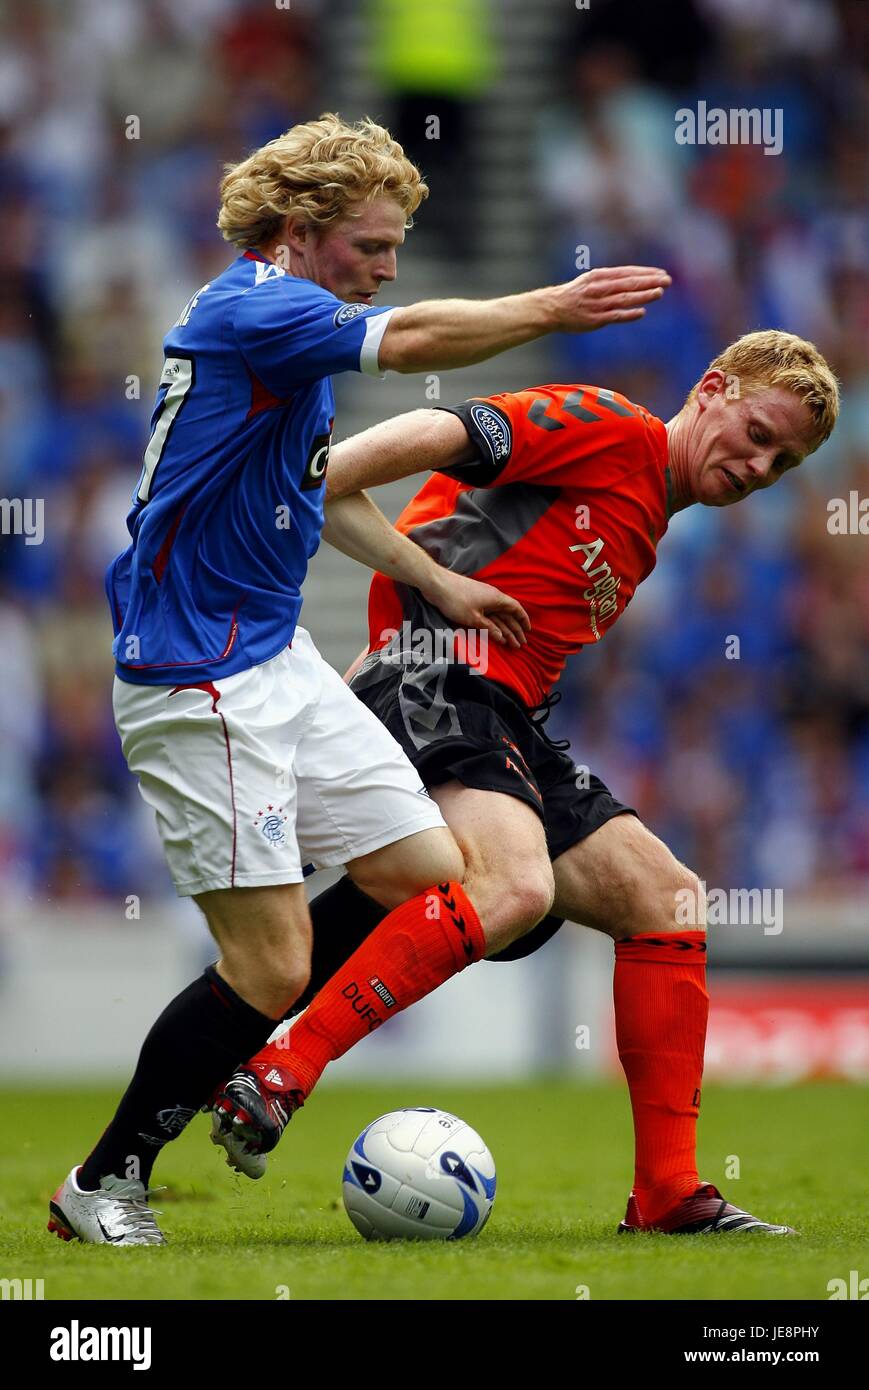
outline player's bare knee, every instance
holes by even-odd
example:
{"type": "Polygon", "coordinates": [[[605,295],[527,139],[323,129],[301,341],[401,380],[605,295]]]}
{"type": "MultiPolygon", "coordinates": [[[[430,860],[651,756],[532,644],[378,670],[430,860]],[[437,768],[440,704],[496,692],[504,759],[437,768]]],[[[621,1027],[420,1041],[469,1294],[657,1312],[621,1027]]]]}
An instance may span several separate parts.
{"type": "Polygon", "coordinates": [[[479,914],[487,944],[491,951],[501,950],[530,930],[549,913],[554,900],[555,888],[550,863],[546,862],[523,866],[519,864],[509,875],[489,876],[481,883],[469,872],[466,889],[479,914]]]}
{"type": "Polygon", "coordinates": [[[392,843],[381,850],[359,858],[348,865],[348,872],[359,889],[389,910],[424,892],[434,884],[452,881],[462,883],[465,877],[465,859],[451,832],[445,827],[437,827],[392,843]]]}
{"type": "Polygon", "coordinates": [[[440,872],[436,870],[426,876],[405,871],[390,875],[383,875],[373,871],[365,873],[351,872],[351,876],[357,888],[389,911],[429,890],[434,884],[452,881],[462,882],[464,874],[464,863],[460,860],[459,872],[455,872],[456,865],[444,864],[443,869],[452,871],[440,872]]]}
{"type": "Polygon", "coordinates": [[[554,903],[555,889],[551,866],[547,861],[546,866],[539,866],[524,878],[518,896],[518,913],[519,929],[516,935],[521,935],[524,930],[529,930],[545,917],[550,911],[554,903]]]}
{"type": "Polygon", "coordinates": [[[650,886],[650,919],[646,931],[671,932],[705,929],[705,904],[698,876],[668,853],[662,860],[659,870],[650,886]]]}
{"type": "Polygon", "coordinates": [[[674,905],[674,925],[672,929],[677,931],[692,930],[706,931],[706,901],[705,888],[697,874],[679,861],[675,861],[675,870],[671,886],[671,893],[674,905]]]}
{"type": "Polygon", "coordinates": [[[305,990],[310,980],[310,962],[291,955],[287,958],[274,957],[263,962],[264,970],[258,985],[260,996],[269,999],[270,1007],[265,1011],[276,1016],[286,1012],[305,990]]]}
{"type": "Polygon", "coordinates": [[[705,930],[705,900],[698,876],[668,852],[661,855],[653,873],[645,881],[635,880],[622,896],[622,908],[613,924],[615,928],[613,935],[623,937],[646,933],[665,933],[689,930],[705,930]]]}

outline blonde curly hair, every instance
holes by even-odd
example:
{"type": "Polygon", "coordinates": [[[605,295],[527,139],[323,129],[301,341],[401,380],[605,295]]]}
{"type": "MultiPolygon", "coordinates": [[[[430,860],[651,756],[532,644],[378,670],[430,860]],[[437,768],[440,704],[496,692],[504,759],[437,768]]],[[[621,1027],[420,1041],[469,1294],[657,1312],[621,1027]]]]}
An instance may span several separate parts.
{"type": "MultiPolygon", "coordinates": [[[[706,371],[716,369],[737,380],[740,396],[765,388],[781,387],[796,394],[807,408],[813,420],[812,451],[816,450],[830,436],[838,418],[840,400],[838,382],[828,363],[814,344],[792,333],[772,329],[747,333],[731,344],[714,358],[706,371]]],[[[688,405],[697,395],[696,384],[685,401],[688,405]]]]}
{"type": "Polygon", "coordinates": [[[366,117],[352,126],[329,111],[316,120],[296,125],[234,165],[228,165],[220,187],[221,201],[217,225],[225,239],[241,248],[261,246],[278,235],[288,214],[297,214],[316,225],[325,226],[379,195],[390,196],[401,206],[410,226],[412,215],[429,192],[418,170],[386,129],[366,117]]]}

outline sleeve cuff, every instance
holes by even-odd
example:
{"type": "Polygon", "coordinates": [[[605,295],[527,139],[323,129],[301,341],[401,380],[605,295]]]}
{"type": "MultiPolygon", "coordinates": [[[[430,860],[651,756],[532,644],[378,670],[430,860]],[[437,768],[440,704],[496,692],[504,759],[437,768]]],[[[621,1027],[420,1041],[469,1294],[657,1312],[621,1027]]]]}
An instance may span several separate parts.
{"type": "Polygon", "coordinates": [[[477,455],[472,462],[434,470],[458,481],[481,487],[490,486],[499,479],[511,458],[513,439],[509,417],[484,398],[474,398],[454,406],[439,406],[433,407],[456,415],[463,423],[477,455]]]}
{"type": "Polygon", "coordinates": [[[380,345],[390,319],[396,309],[390,308],[366,318],[364,339],[360,351],[359,367],[362,373],[381,379],[387,374],[380,370],[378,357],[380,345]]]}

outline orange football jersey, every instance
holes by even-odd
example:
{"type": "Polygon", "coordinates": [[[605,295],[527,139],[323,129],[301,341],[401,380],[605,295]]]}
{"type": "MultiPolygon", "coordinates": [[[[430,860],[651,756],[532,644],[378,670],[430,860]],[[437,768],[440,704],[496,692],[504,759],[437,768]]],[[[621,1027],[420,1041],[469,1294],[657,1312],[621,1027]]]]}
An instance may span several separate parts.
{"type": "MultiPolygon", "coordinates": [[[[481,673],[511,689],[529,707],[537,706],[559,678],[567,656],[606,634],[656,563],[656,545],[668,527],[669,489],[667,436],[664,422],[612,390],[574,384],[542,386],[470,400],[450,410],[462,419],[478,455],[474,462],[433,474],[400,515],[396,525],[445,567],[494,585],[521,601],[532,623],[527,642],[519,651],[484,642],[476,656],[469,642],[467,658],[481,673]]],[[[407,622],[414,623],[414,592],[377,573],[369,595],[369,638],[372,651],[385,645],[407,622]]]]}

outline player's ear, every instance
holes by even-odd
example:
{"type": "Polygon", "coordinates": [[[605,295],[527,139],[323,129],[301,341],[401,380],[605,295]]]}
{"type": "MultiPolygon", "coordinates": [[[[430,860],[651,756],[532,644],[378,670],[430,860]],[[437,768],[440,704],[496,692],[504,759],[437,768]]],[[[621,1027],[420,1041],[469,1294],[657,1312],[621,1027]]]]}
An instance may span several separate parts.
{"type": "Polygon", "coordinates": [[[302,252],[310,244],[312,229],[311,225],[298,215],[290,214],[286,220],[283,232],[283,239],[291,250],[302,252]]]}
{"type": "Polygon", "coordinates": [[[703,376],[697,386],[697,398],[699,406],[703,409],[717,396],[723,393],[727,380],[725,374],[719,369],[710,369],[703,376]]]}

